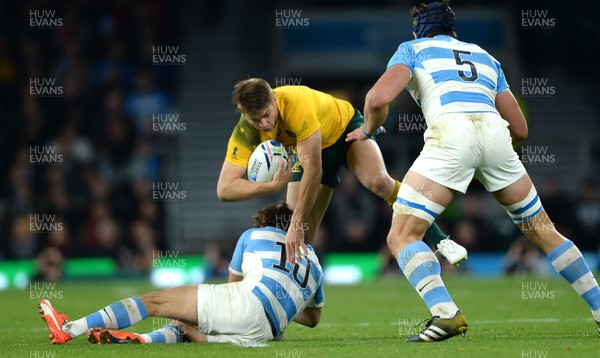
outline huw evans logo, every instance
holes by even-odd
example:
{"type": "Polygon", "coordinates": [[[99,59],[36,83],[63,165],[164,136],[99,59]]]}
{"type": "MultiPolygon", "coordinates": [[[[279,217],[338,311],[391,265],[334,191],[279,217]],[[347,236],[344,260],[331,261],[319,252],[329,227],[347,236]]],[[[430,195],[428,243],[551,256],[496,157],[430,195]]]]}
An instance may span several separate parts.
{"type": "Polygon", "coordinates": [[[29,221],[30,231],[42,233],[47,232],[58,232],[63,230],[63,223],[56,220],[57,214],[29,214],[29,221]]]}
{"type": "Polygon", "coordinates": [[[49,78],[42,77],[38,78],[29,78],[29,94],[34,97],[62,97],[63,93],[63,87],[56,84],[56,78],[49,78]]]}
{"type": "Polygon", "coordinates": [[[182,200],[186,199],[187,195],[186,191],[179,188],[180,184],[177,182],[152,182],[152,199],[156,201],[178,200],[182,200]]]}
{"type": "Polygon", "coordinates": [[[547,282],[521,282],[521,296],[522,300],[529,300],[527,301],[536,300],[552,300],[556,298],[556,294],[554,290],[550,290],[547,282]]]}
{"type": "Polygon", "coordinates": [[[548,351],[546,350],[522,350],[521,353],[521,358],[546,358],[548,355],[548,351]]]}
{"type": "Polygon", "coordinates": [[[167,113],[153,113],[152,118],[152,131],[155,133],[164,133],[168,134],[185,132],[187,129],[187,123],[179,121],[179,114],[167,113]]]}
{"type": "Polygon", "coordinates": [[[152,58],[153,64],[162,65],[182,65],[186,63],[187,59],[186,54],[181,54],[179,46],[152,46],[152,58]]]}
{"type": "Polygon", "coordinates": [[[275,10],[275,24],[277,28],[286,29],[305,29],[310,26],[310,22],[309,18],[302,16],[302,10],[275,10]]]}
{"type": "Polygon", "coordinates": [[[552,165],[556,164],[556,155],[550,152],[548,146],[523,146],[521,149],[521,162],[525,165],[552,165]]]}
{"type": "Polygon", "coordinates": [[[54,358],[56,353],[56,351],[48,350],[30,350],[29,353],[29,358],[54,358]]]}
{"type": "Polygon", "coordinates": [[[521,93],[523,97],[554,97],[556,94],[556,86],[549,84],[549,78],[522,78],[521,93]]]}
{"type": "Polygon", "coordinates": [[[411,114],[406,113],[398,115],[398,129],[399,133],[414,134],[423,134],[427,128],[427,124],[425,118],[423,114],[411,114]]]}
{"type": "Polygon", "coordinates": [[[57,149],[56,146],[30,146],[29,151],[29,161],[31,165],[58,165],[63,163],[63,154],[57,153],[57,149]]]}
{"type": "Polygon", "coordinates": [[[276,227],[282,230],[287,231],[291,228],[296,228],[297,230],[301,230],[305,231],[309,230],[309,225],[307,222],[297,223],[292,223],[291,221],[292,215],[284,214],[276,214],[276,227]]]}
{"type": "Polygon", "coordinates": [[[301,358],[302,351],[294,349],[295,350],[277,350],[275,353],[275,358],[301,358]]]}
{"type": "Polygon", "coordinates": [[[282,77],[278,77],[276,78],[275,79],[275,87],[286,86],[296,86],[301,85],[302,79],[301,77],[295,77],[286,78],[282,77]]]}
{"type": "Polygon", "coordinates": [[[404,337],[413,335],[417,333],[418,332],[417,327],[421,324],[423,323],[423,319],[419,318],[402,318],[398,320],[399,334],[400,337],[404,337]]]}
{"type": "Polygon", "coordinates": [[[547,10],[539,10],[521,10],[521,27],[524,29],[554,29],[556,26],[556,21],[554,17],[550,17],[547,10]]]}
{"type": "Polygon", "coordinates": [[[308,93],[309,89],[302,85],[302,77],[276,77],[275,80],[275,87],[279,87],[286,86],[280,90],[286,93],[293,94],[304,94],[308,93]]]}
{"type": "Polygon", "coordinates": [[[63,294],[62,290],[58,290],[55,282],[30,282],[29,287],[29,292],[30,300],[34,300],[38,301],[42,299],[51,299],[55,300],[63,298],[63,294]]]}
{"type": "Polygon", "coordinates": [[[63,19],[56,16],[56,10],[36,9],[29,9],[29,24],[30,28],[35,29],[61,29],[63,26],[63,19]]]}
{"type": "Polygon", "coordinates": [[[152,268],[182,268],[186,267],[186,258],[179,258],[179,250],[163,250],[159,251],[153,251],[153,261],[152,268]]]}

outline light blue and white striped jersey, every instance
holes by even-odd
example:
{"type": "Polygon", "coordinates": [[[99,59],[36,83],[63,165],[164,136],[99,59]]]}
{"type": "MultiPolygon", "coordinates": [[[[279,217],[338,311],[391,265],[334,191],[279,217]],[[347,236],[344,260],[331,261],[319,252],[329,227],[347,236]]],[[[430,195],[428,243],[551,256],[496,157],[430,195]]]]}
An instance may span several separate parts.
{"type": "Polygon", "coordinates": [[[309,251],[308,255],[302,258],[299,264],[293,265],[286,263],[285,240],[286,232],[273,227],[250,229],[243,233],[237,243],[229,268],[232,273],[243,276],[244,286],[259,298],[278,332],[282,332],[292,319],[307,307],[320,307],[324,304],[323,277],[323,270],[313,249],[310,245],[306,245],[309,251]]]}
{"type": "Polygon", "coordinates": [[[450,36],[439,35],[432,38],[422,38],[401,43],[397,50],[388,63],[388,68],[400,64],[407,66],[410,70],[412,75],[407,88],[414,99],[421,107],[428,126],[441,114],[450,113],[470,113],[493,112],[499,114],[495,107],[495,95],[509,88],[499,62],[484,50],[477,45],[460,41],[450,36]]]}

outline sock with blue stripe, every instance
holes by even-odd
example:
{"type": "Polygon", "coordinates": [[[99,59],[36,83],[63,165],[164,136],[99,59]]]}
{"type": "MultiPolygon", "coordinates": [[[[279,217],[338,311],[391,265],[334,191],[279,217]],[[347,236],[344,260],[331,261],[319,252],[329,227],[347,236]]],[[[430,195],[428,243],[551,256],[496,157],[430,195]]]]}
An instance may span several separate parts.
{"type": "Polygon", "coordinates": [[[95,328],[120,329],[128,327],[148,317],[146,309],[140,298],[136,297],[131,297],[116,302],[96,312],[75,321],[72,321],[63,326],[63,331],[74,337],[85,334],[88,329],[95,328]]]}
{"type": "Polygon", "coordinates": [[[144,339],[145,343],[179,343],[183,342],[183,335],[181,331],[177,325],[170,323],[159,329],[146,334],[141,334],[141,337],[144,339]]]}
{"type": "Polygon", "coordinates": [[[443,318],[448,318],[453,317],[458,309],[447,291],[441,278],[441,270],[439,262],[429,246],[421,241],[417,241],[406,245],[400,252],[397,260],[400,267],[404,274],[419,294],[431,312],[432,316],[439,316],[443,318]]]}
{"type": "Polygon", "coordinates": [[[575,290],[585,301],[589,306],[592,311],[592,315],[597,322],[600,322],[600,289],[590,269],[581,253],[571,240],[567,240],[552,251],[548,255],[552,265],[561,276],[566,279],[575,290]]]}

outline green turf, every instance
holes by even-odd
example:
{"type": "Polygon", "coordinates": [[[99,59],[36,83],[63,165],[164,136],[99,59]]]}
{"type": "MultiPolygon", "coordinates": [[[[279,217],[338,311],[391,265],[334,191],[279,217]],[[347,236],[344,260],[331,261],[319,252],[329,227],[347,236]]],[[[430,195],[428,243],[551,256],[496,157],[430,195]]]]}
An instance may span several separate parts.
{"type": "MultiPolygon", "coordinates": [[[[428,313],[416,293],[404,279],[382,280],[355,286],[327,286],[325,306],[320,325],[313,329],[292,324],[286,331],[284,342],[272,342],[261,348],[246,348],[223,344],[208,345],[196,344],[161,345],[90,345],[84,337],[80,337],[63,346],[52,346],[47,338],[48,331],[37,310],[38,297],[43,294],[55,297],[51,300],[59,312],[67,312],[72,319],[80,317],[124,297],[142,294],[153,289],[148,284],[139,282],[62,283],[45,290],[39,287],[29,290],[0,292],[1,311],[0,357],[107,357],[202,356],[210,357],[249,356],[281,358],[301,357],[389,357],[395,355],[406,357],[561,357],[566,355],[576,357],[600,357],[600,339],[587,306],[563,280],[546,278],[476,279],[465,277],[447,277],[446,282],[456,302],[465,313],[470,326],[465,338],[457,337],[442,343],[424,344],[405,344],[404,339],[414,331],[413,325],[428,317],[428,313]]],[[[133,331],[146,332],[158,323],[151,318],[133,327],[133,331]]]]}

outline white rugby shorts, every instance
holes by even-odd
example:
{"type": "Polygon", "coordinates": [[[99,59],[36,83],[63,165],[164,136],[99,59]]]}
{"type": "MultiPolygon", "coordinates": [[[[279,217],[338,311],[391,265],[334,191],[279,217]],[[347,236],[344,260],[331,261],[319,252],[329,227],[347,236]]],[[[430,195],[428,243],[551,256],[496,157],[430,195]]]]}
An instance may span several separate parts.
{"type": "Polygon", "coordinates": [[[202,284],[198,286],[198,320],[199,330],[207,334],[208,342],[226,342],[244,345],[269,341],[274,338],[262,304],[259,299],[246,288],[242,281],[224,284],[202,284]]]}
{"type": "Polygon", "coordinates": [[[487,191],[492,192],[505,188],[520,178],[526,171],[517,154],[513,149],[507,122],[495,113],[448,113],[440,116],[434,120],[432,125],[425,131],[424,136],[425,143],[422,151],[410,169],[448,188],[464,193],[474,176],[485,186],[487,191]]]}

